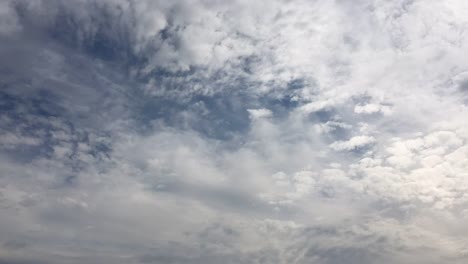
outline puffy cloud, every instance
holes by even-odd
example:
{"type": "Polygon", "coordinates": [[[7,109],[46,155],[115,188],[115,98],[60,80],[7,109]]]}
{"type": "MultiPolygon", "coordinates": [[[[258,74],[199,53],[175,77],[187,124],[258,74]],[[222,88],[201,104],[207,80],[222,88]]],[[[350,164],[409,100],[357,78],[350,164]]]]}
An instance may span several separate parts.
{"type": "Polygon", "coordinates": [[[461,139],[456,133],[445,131],[435,131],[423,137],[404,140],[396,140],[382,153],[374,153],[372,158],[364,158],[357,164],[352,164],[350,173],[365,177],[358,181],[364,185],[367,190],[375,195],[382,197],[388,196],[401,201],[412,201],[416,200],[439,209],[458,206],[467,202],[462,192],[466,188],[465,175],[465,163],[456,162],[457,158],[451,158],[461,154],[465,148],[461,143],[461,139]],[[439,141],[442,137],[445,141],[439,141]],[[451,146],[449,139],[453,142],[451,146]]]}

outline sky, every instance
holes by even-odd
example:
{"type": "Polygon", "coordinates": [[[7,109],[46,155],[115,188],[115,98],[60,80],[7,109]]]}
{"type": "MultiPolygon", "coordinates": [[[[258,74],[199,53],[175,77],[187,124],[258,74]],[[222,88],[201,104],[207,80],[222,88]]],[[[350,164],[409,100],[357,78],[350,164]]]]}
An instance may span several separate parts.
{"type": "Polygon", "coordinates": [[[377,264],[468,264],[468,27],[468,2],[463,0],[290,0],[226,1],[212,0],[170,1],[148,0],[0,0],[0,264],[377,264]]]}

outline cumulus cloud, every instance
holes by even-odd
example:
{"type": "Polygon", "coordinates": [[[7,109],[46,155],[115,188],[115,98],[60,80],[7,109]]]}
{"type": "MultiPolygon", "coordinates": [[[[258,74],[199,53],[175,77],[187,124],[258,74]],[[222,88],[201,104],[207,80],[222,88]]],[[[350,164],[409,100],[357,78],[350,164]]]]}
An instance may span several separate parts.
{"type": "Polygon", "coordinates": [[[468,4],[462,0],[440,1],[257,1],[135,1],[131,0],[39,1],[7,0],[0,3],[0,230],[0,263],[361,263],[465,263],[467,259],[468,178],[467,75],[467,46],[468,4]]]}

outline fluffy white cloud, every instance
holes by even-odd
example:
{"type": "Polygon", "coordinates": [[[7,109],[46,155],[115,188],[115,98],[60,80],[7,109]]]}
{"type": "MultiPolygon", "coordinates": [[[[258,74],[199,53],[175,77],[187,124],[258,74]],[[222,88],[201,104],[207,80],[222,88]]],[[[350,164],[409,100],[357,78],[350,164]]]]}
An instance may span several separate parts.
{"type": "Polygon", "coordinates": [[[376,141],[374,137],[370,136],[356,136],[344,141],[338,141],[334,142],[329,146],[333,149],[339,151],[347,151],[359,149],[368,146],[372,144],[376,141]]]}

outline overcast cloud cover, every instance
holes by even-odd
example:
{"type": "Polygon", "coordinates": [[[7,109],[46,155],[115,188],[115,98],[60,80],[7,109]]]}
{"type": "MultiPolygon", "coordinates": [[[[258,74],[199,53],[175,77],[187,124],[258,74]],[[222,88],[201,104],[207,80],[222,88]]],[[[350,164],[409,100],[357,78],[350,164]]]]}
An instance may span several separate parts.
{"type": "Polygon", "coordinates": [[[0,264],[123,264],[136,263],[180,264],[377,264],[468,264],[468,0],[393,0],[224,1],[84,0],[0,0],[0,264]]]}

